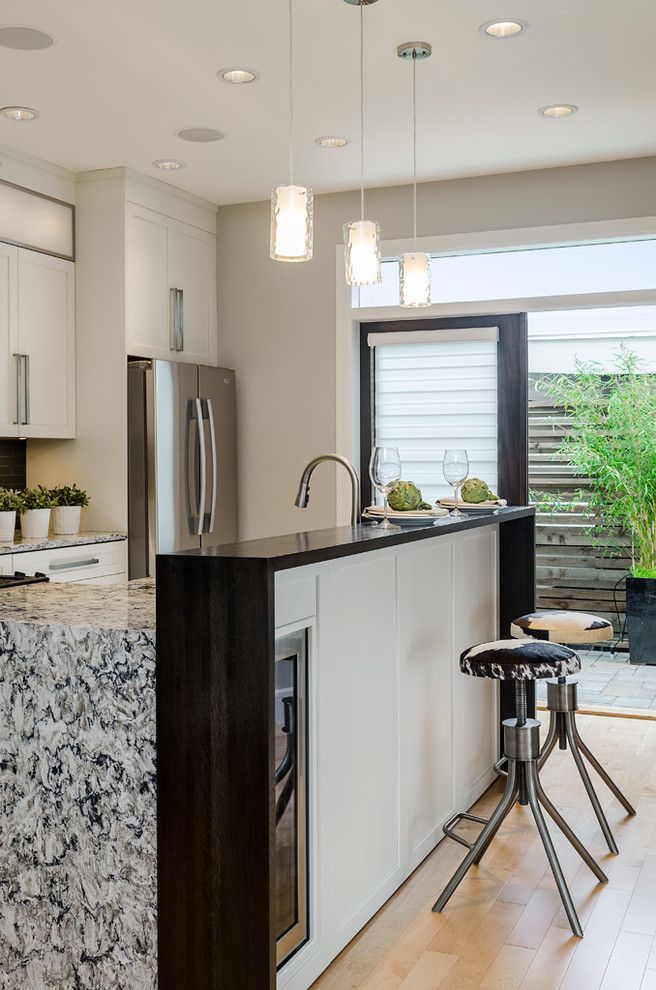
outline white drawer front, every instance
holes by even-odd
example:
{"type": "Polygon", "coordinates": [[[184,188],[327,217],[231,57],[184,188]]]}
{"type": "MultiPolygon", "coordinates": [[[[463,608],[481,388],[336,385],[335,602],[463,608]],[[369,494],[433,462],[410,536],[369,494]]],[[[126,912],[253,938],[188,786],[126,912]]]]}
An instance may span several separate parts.
{"type": "Polygon", "coordinates": [[[94,580],[111,576],[116,579],[111,583],[120,583],[125,577],[127,570],[127,541],[114,541],[107,543],[90,544],[22,553],[14,556],[14,567],[30,575],[38,571],[44,573],[54,582],[73,582],[94,580]]]}

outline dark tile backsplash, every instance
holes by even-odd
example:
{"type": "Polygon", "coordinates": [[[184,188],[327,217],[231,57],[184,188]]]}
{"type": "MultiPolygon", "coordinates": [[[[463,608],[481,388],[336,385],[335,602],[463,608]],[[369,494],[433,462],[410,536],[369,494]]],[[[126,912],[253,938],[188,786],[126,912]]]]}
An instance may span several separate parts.
{"type": "Polygon", "coordinates": [[[0,439],[0,487],[17,489],[26,487],[26,440],[0,439]]]}

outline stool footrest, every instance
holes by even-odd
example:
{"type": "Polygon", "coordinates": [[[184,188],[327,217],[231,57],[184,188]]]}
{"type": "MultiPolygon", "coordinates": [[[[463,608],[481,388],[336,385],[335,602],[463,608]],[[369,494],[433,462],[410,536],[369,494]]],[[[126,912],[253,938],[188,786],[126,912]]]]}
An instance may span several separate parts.
{"type": "Polygon", "coordinates": [[[475,844],[469,841],[455,832],[456,827],[462,820],[473,822],[484,826],[489,823],[489,819],[487,819],[465,813],[456,813],[443,827],[443,831],[445,835],[471,850],[475,844]]]}

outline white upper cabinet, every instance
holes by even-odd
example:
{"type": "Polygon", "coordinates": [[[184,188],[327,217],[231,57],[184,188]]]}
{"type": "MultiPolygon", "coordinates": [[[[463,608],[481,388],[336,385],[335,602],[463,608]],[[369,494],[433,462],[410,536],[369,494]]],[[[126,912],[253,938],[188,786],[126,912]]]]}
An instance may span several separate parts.
{"type": "Polygon", "coordinates": [[[144,207],[128,202],[127,279],[127,344],[130,355],[207,364],[217,364],[216,261],[216,235],[144,207]]]}
{"type": "Polygon", "coordinates": [[[71,438],[75,436],[75,267],[73,262],[26,250],[18,250],[18,350],[22,357],[20,384],[22,401],[20,435],[30,438],[71,438]]]}
{"type": "Polygon", "coordinates": [[[18,435],[17,396],[17,385],[18,359],[15,355],[18,348],[17,341],[17,248],[0,243],[0,435],[6,437],[18,435]]]}
{"type": "Polygon", "coordinates": [[[75,263],[35,252],[0,243],[0,434],[5,437],[19,436],[30,438],[70,438],[75,436],[75,263]]]}

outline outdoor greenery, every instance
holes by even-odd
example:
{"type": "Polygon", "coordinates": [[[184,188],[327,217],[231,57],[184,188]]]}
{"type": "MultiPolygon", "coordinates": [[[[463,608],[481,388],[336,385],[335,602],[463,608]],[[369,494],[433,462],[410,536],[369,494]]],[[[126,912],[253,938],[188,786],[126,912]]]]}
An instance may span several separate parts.
{"type": "Polygon", "coordinates": [[[614,366],[609,369],[596,364],[577,362],[576,373],[550,377],[539,383],[539,388],[569,414],[570,428],[563,439],[560,452],[582,476],[589,478],[591,487],[585,492],[587,504],[604,527],[613,527],[627,534],[630,545],[627,549],[633,564],[631,574],[640,577],[656,577],[656,377],[636,355],[624,345],[618,351],[614,366]]]}
{"type": "Polygon", "coordinates": [[[18,494],[19,502],[19,511],[24,512],[33,509],[47,509],[52,508],[54,504],[50,490],[42,486],[35,488],[31,488],[25,489],[18,494]]]}
{"type": "Polygon", "coordinates": [[[10,512],[18,510],[20,507],[20,497],[19,493],[12,489],[0,488],[0,512],[10,512]]]}
{"type": "Polygon", "coordinates": [[[77,506],[84,507],[89,505],[89,498],[86,491],[79,489],[75,483],[71,486],[61,486],[50,489],[50,493],[53,507],[66,506],[77,506]]]}

